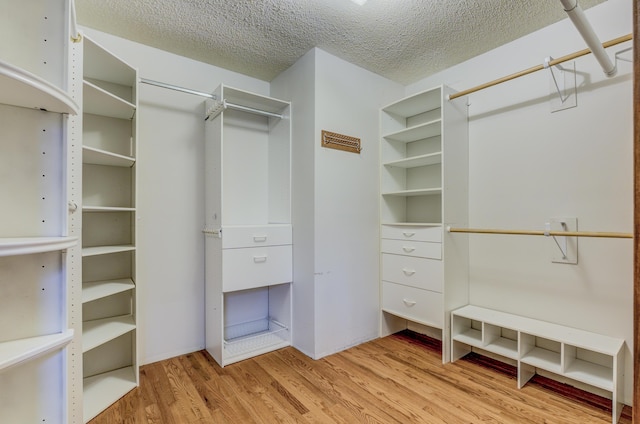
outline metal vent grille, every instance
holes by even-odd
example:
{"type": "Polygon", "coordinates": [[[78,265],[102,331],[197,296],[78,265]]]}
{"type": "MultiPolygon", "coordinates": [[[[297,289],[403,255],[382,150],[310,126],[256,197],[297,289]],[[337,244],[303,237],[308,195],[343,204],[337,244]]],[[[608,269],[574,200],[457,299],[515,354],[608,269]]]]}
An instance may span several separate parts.
{"type": "Polygon", "coordinates": [[[360,138],[353,137],[324,130],[322,130],[321,143],[322,147],[330,148],[356,153],[360,153],[362,149],[361,146],[361,142],[360,138]]]}

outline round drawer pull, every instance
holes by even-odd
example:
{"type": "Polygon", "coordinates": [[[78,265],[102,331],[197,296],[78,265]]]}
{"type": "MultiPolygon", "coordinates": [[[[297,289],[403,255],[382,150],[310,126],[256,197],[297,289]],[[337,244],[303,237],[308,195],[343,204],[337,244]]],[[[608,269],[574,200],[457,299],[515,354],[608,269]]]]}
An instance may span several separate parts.
{"type": "Polygon", "coordinates": [[[405,298],[403,301],[407,307],[413,307],[417,302],[413,300],[410,300],[405,298]]]}

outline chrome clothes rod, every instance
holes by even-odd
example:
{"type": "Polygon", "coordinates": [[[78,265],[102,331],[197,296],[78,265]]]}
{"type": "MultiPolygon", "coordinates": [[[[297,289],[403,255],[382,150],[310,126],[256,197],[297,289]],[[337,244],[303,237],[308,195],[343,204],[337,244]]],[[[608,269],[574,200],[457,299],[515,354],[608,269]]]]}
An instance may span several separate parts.
{"type": "Polygon", "coordinates": [[[146,84],[168,89],[172,90],[186,93],[191,94],[216,100],[216,96],[212,94],[194,90],[173,85],[157,81],[147,79],[143,78],[140,78],[140,82],[146,84]]]}
{"type": "MultiPolygon", "coordinates": [[[[541,64],[527,69],[468,89],[449,95],[447,99],[452,100],[496,85],[545,69],[545,65],[550,66],[554,66],[577,58],[591,53],[591,50],[587,48],[559,58],[549,61],[546,65],[541,64]]],[[[632,40],[632,34],[628,34],[608,41],[602,44],[603,48],[607,48],[627,41],[632,40]]]]}
{"type": "MultiPolygon", "coordinates": [[[[146,84],[181,92],[208,98],[213,100],[217,100],[217,96],[213,94],[203,92],[186,88],[144,78],[140,78],[140,82],[146,84]]],[[[224,101],[223,104],[224,108],[228,108],[243,111],[250,113],[271,117],[274,117],[282,119],[282,115],[275,113],[245,106],[235,104],[224,101]]]]}
{"type": "Polygon", "coordinates": [[[232,109],[243,111],[250,113],[267,116],[282,119],[283,115],[275,113],[253,108],[235,104],[229,103],[225,101],[224,104],[227,108],[232,109]]]}
{"type": "Polygon", "coordinates": [[[453,233],[465,233],[488,234],[517,235],[553,236],[580,237],[611,238],[619,238],[632,239],[634,235],[629,233],[607,232],[568,231],[543,231],[521,230],[480,229],[476,228],[461,228],[447,227],[447,231],[453,233]]]}

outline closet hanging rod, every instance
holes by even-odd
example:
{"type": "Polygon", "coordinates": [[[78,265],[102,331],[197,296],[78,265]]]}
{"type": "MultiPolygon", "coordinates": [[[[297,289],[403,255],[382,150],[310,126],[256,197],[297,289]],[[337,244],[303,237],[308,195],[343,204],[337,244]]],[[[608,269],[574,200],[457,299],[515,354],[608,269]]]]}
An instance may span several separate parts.
{"type": "Polygon", "coordinates": [[[160,87],[172,90],[186,93],[208,98],[216,100],[216,96],[212,94],[194,90],[173,85],[157,81],[147,79],[143,78],[140,78],[140,82],[146,84],[160,87]]]}
{"type": "MultiPolygon", "coordinates": [[[[194,95],[205,97],[210,99],[217,100],[217,96],[213,94],[203,92],[186,88],[144,78],[140,78],[140,82],[146,84],[194,95]]],[[[231,103],[224,101],[223,103],[225,108],[228,108],[243,111],[250,113],[282,119],[282,115],[276,113],[231,103]]]]}
{"type": "MultiPolygon", "coordinates": [[[[523,70],[501,78],[452,94],[448,96],[449,101],[460,97],[515,79],[541,70],[545,69],[545,64],[542,64],[523,70]]],[[[591,50],[587,48],[552,60],[548,64],[548,66],[554,66],[577,58],[591,53],[591,50]]],[[[628,41],[632,39],[632,34],[627,34],[627,35],[616,38],[603,43],[603,47],[606,48],[628,41]]]]}
{"type": "Polygon", "coordinates": [[[611,238],[624,238],[629,239],[633,238],[633,234],[629,233],[607,232],[568,231],[546,231],[524,230],[511,230],[489,229],[467,228],[461,228],[447,227],[447,231],[453,233],[465,233],[488,234],[517,235],[553,236],[580,237],[611,238]]]}
{"type": "Polygon", "coordinates": [[[272,112],[262,110],[244,106],[231,103],[225,101],[224,104],[227,108],[243,111],[250,113],[271,117],[275,117],[281,119],[282,119],[283,115],[272,112]]]}

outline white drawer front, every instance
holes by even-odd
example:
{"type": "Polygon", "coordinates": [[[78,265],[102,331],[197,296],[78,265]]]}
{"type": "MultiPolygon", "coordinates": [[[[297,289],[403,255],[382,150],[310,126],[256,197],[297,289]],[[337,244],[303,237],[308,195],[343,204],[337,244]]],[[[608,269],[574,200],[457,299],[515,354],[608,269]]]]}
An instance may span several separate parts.
{"type": "Polygon", "coordinates": [[[227,292],[285,283],[292,281],[292,248],[290,245],[259,248],[231,249],[224,249],[222,253],[222,265],[223,291],[227,292]]]}
{"type": "Polygon", "coordinates": [[[289,225],[274,225],[272,226],[257,226],[235,227],[223,227],[222,236],[222,248],[237,248],[265,246],[288,245],[292,243],[292,227],[289,225]]]}
{"type": "Polygon", "coordinates": [[[399,255],[403,255],[435,259],[442,259],[442,243],[406,241],[400,240],[382,239],[381,244],[382,252],[399,255]]]}
{"type": "Polygon", "coordinates": [[[438,260],[412,257],[399,255],[382,254],[382,280],[408,285],[417,288],[425,289],[437,292],[442,292],[443,284],[443,268],[442,261],[438,260]]]}
{"type": "Polygon", "coordinates": [[[438,328],[443,328],[443,303],[442,294],[418,289],[415,288],[383,281],[382,284],[382,309],[386,311],[410,320],[415,321],[438,328]]]}
{"type": "Polygon", "coordinates": [[[402,226],[382,225],[381,232],[381,238],[388,239],[420,241],[437,242],[442,242],[442,227],[438,226],[433,227],[415,226],[402,226]]]}

